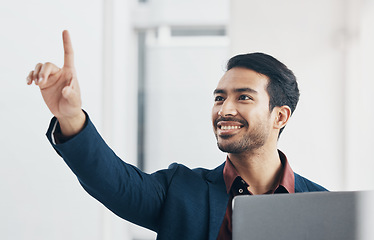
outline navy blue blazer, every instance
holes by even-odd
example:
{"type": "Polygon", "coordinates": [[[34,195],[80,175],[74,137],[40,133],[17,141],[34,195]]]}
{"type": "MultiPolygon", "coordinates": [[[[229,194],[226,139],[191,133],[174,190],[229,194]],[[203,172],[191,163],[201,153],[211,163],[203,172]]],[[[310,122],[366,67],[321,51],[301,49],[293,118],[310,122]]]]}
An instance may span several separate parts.
{"type": "MultiPolygon", "coordinates": [[[[225,214],[229,198],[223,177],[224,163],[213,170],[201,169],[190,169],[183,165],[174,163],[170,165],[168,169],[161,170],[151,174],[144,173],[137,168],[123,161],[108,147],[95,128],[89,118],[85,127],[80,133],[65,143],[55,145],[52,136],[57,119],[53,118],[47,133],[47,137],[55,149],[74,173],[85,190],[118,216],[136,224],[157,232],[157,239],[177,239],[181,240],[188,239],[216,239],[225,214]]],[[[302,177],[295,173],[295,192],[325,191],[326,189],[302,177]]]]}

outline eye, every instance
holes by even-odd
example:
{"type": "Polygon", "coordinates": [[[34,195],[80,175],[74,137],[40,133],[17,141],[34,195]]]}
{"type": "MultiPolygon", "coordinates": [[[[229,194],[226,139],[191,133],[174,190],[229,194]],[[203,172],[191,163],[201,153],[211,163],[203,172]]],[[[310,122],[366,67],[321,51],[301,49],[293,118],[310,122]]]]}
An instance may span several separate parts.
{"type": "Polygon", "coordinates": [[[216,96],[214,101],[217,102],[224,101],[224,98],[221,96],[216,96]]]}
{"type": "Polygon", "coordinates": [[[253,98],[249,96],[245,95],[240,95],[239,100],[253,100],[253,98]]]}

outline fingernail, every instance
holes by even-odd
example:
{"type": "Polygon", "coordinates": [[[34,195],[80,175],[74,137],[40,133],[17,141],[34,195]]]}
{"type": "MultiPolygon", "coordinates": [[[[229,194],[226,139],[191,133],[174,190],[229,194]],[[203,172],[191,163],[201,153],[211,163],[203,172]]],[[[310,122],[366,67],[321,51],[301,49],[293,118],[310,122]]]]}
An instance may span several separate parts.
{"type": "Polygon", "coordinates": [[[26,83],[30,83],[31,80],[30,77],[27,77],[26,79],[26,83]]]}
{"type": "Polygon", "coordinates": [[[38,83],[40,84],[43,80],[42,76],[40,79],[39,77],[38,83]]]}

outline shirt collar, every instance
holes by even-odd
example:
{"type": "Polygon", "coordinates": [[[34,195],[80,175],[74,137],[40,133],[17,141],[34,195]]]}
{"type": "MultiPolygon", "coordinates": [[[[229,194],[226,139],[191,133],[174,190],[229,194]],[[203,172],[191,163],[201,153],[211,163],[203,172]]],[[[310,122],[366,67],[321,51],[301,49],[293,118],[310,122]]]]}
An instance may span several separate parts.
{"type": "MultiPolygon", "coordinates": [[[[276,189],[275,190],[279,188],[281,185],[284,189],[285,188],[288,193],[295,193],[294,174],[294,173],[289,164],[287,158],[284,153],[279,150],[278,149],[278,153],[283,167],[280,180],[278,185],[276,189]]],[[[236,178],[240,176],[228,157],[227,157],[225,166],[223,170],[223,175],[226,187],[227,192],[229,195],[232,185],[236,178]]]]}

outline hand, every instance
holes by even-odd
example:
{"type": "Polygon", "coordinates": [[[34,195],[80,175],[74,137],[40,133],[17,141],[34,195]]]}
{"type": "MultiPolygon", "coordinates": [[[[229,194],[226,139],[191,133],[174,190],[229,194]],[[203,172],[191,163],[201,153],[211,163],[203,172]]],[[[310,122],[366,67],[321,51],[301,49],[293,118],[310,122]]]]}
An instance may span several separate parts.
{"type": "Polygon", "coordinates": [[[46,104],[52,113],[59,121],[62,133],[66,136],[70,136],[79,132],[83,127],[85,120],[85,115],[81,108],[81,100],[80,91],[77,79],[76,71],[74,65],[74,55],[72,45],[68,31],[64,30],[63,33],[64,59],[64,64],[62,68],[60,68],[53,64],[48,62],[44,64],[38,63],[33,71],[30,72],[27,78],[27,84],[31,85],[33,81],[39,86],[41,93],[46,104]]]}

